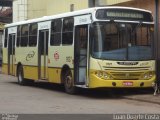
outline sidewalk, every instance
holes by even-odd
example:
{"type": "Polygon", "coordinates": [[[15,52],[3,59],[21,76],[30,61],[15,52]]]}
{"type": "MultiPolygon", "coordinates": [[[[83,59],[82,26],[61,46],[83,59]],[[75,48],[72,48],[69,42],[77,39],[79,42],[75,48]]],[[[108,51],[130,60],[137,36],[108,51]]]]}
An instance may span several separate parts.
{"type": "Polygon", "coordinates": [[[160,106],[160,93],[155,96],[154,95],[149,93],[150,94],[133,95],[125,96],[123,96],[123,98],[133,100],[144,102],[154,103],[155,104],[159,104],[160,106]]]}

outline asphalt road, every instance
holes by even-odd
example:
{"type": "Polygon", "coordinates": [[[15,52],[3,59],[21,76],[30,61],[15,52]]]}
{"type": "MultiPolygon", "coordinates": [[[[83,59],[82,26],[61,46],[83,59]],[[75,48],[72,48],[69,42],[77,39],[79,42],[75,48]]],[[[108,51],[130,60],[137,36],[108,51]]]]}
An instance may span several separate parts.
{"type": "MultiPolygon", "coordinates": [[[[141,102],[130,100],[124,99],[122,93],[117,96],[116,92],[119,93],[117,90],[114,94],[110,94],[109,90],[81,90],[81,92],[77,95],[69,95],[65,93],[63,87],[58,85],[55,85],[47,83],[36,83],[32,85],[28,86],[21,86],[17,84],[17,78],[10,76],[0,74],[0,113],[8,113],[29,114],[63,114],[106,114],[129,113],[135,114],[144,113],[159,113],[160,115],[160,105],[143,102],[141,102]]],[[[129,94],[133,94],[132,92],[129,94]]]]}

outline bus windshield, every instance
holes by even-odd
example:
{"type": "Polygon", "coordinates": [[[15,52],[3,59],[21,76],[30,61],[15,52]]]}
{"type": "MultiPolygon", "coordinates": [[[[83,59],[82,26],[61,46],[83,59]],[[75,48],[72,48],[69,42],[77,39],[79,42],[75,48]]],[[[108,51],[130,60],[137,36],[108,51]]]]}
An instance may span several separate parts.
{"type": "Polygon", "coordinates": [[[92,44],[92,55],[94,58],[110,60],[138,60],[146,60],[153,59],[153,48],[151,43],[153,43],[153,25],[136,23],[124,23],[106,22],[97,22],[93,24],[93,34],[91,42],[92,44]]]}

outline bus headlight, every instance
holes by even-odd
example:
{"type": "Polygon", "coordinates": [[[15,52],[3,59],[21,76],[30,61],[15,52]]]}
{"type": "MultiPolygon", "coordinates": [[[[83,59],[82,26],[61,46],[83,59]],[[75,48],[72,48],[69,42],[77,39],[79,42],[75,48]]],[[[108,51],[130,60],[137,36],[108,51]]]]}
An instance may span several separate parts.
{"type": "Polygon", "coordinates": [[[144,74],[143,78],[146,79],[151,79],[152,78],[154,73],[152,72],[148,72],[144,74]]]}
{"type": "Polygon", "coordinates": [[[104,71],[103,77],[104,79],[108,79],[109,78],[109,74],[108,74],[105,72],[104,71]]]}
{"type": "Polygon", "coordinates": [[[99,71],[95,73],[97,77],[102,78],[103,76],[103,72],[99,71]]]}
{"type": "Polygon", "coordinates": [[[113,79],[111,75],[106,72],[98,71],[99,72],[95,72],[96,76],[102,79],[109,80],[109,79],[113,79]]]}
{"type": "Polygon", "coordinates": [[[147,73],[145,73],[143,77],[145,78],[143,79],[148,79],[149,78],[149,74],[147,73]]]}

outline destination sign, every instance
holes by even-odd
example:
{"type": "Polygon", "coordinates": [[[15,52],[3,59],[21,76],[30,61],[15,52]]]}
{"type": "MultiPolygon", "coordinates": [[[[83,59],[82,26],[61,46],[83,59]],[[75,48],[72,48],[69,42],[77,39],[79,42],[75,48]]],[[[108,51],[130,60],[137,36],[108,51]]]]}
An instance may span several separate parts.
{"type": "Polygon", "coordinates": [[[97,19],[106,20],[104,19],[109,20],[117,20],[132,21],[140,21],[149,22],[153,22],[153,18],[151,14],[151,13],[143,11],[138,10],[124,9],[118,9],[120,8],[116,9],[115,8],[113,9],[101,9],[97,10],[96,17],[97,19]]]}
{"type": "Polygon", "coordinates": [[[144,15],[140,13],[133,13],[121,12],[117,11],[115,12],[110,11],[106,12],[107,17],[119,17],[132,18],[136,18],[143,19],[144,17],[144,15]]]}

